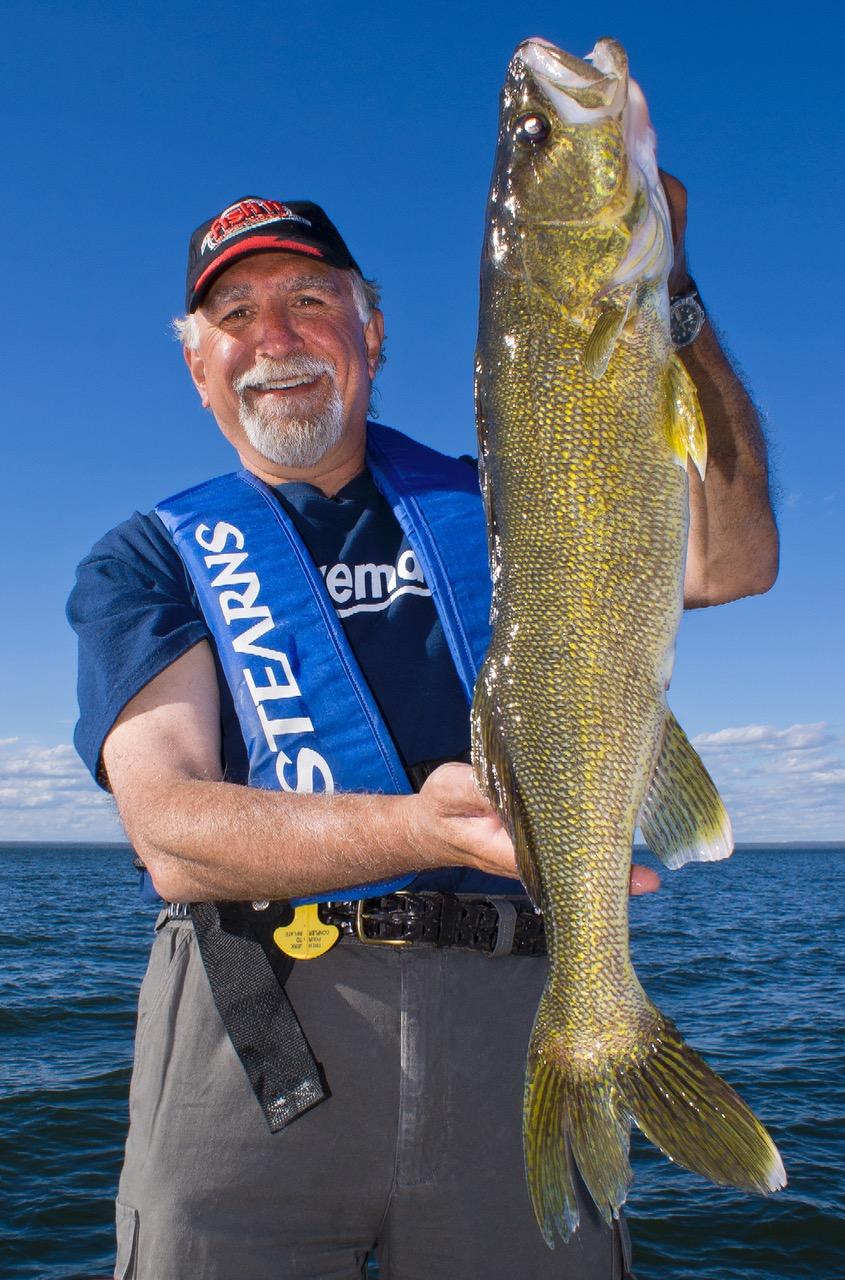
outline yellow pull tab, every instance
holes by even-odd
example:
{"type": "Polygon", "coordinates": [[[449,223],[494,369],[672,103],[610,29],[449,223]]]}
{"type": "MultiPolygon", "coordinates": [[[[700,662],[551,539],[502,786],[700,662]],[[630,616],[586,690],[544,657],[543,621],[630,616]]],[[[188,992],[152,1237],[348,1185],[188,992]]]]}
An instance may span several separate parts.
{"type": "Polygon", "coordinates": [[[293,921],[287,925],[276,928],[273,934],[273,941],[285,954],[299,960],[311,959],[324,954],[333,946],[340,936],[340,931],[337,926],[324,923],[319,917],[316,903],[299,905],[295,910],[293,921]]]}

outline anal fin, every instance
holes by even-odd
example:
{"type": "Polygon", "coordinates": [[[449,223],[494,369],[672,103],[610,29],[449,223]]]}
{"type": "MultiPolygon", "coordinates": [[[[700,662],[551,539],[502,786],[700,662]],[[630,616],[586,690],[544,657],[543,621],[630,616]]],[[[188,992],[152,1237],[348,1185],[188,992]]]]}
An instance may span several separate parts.
{"type": "Polygon", "coordinates": [[[712,861],[729,857],[733,850],[733,839],[730,820],[712,779],[672,713],[667,709],[659,751],[649,787],[639,815],[639,825],[648,846],[669,869],[676,869],[692,861],[712,861]]]}

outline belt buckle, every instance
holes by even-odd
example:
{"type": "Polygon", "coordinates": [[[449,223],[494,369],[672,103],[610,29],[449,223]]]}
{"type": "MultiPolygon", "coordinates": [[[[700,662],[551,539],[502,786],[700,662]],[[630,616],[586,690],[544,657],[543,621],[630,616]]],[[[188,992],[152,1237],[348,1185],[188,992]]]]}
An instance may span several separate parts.
{"type": "MultiPolygon", "coordinates": [[[[357,901],[355,916],[355,933],[360,942],[367,945],[382,945],[399,947],[413,944],[411,938],[387,939],[366,936],[365,929],[364,910],[367,899],[362,898],[357,901]]],[[[406,891],[399,890],[392,896],[408,896],[406,891]]]]}

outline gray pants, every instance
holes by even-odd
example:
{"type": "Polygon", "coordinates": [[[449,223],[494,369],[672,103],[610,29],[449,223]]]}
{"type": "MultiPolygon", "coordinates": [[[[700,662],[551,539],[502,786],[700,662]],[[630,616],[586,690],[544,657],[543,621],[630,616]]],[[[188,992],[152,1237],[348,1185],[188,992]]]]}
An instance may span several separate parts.
{"type": "Polygon", "coordinates": [[[117,1204],[118,1280],[361,1280],[368,1250],[377,1249],[382,1280],[545,1280],[622,1280],[627,1274],[625,1229],[605,1227],[587,1202],[582,1204],[580,1228],[568,1245],[548,1250],[534,1221],[525,1185],[521,1144],[521,1104],[526,1047],[547,964],[543,959],[491,956],[454,949],[370,947],[345,939],[324,957],[296,963],[286,988],[316,1057],[324,1065],[332,1096],[276,1135],[271,1134],[216,1011],[190,923],[161,923],[141,993],[130,1106],[130,1127],[117,1204]]]}

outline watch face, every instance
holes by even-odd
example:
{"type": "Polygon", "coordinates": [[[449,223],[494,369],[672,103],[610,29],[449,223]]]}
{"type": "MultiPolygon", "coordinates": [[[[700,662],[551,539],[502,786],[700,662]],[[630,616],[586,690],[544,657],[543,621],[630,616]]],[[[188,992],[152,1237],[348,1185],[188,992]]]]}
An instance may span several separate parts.
{"type": "Polygon", "coordinates": [[[703,325],[705,316],[703,309],[694,296],[678,298],[671,304],[670,319],[670,327],[672,343],[676,349],[682,348],[692,342],[698,335],[703,325]]]}

